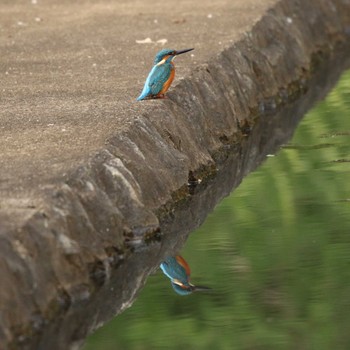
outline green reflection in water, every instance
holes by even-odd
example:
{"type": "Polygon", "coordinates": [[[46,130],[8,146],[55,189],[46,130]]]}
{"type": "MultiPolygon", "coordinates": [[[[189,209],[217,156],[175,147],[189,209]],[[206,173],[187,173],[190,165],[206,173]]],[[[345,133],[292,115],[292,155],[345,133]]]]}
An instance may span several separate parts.
{"type": "Polygon", "coordinates": [[[149,279],[147,285],[131,308],[90,337],[84,350],[136,349],[302,349],[348,349],[350,342],[350,92],[350,71],[344,75],[335,89],[307,115],[300,125],[289,145],[285,147],[274,157],[269,158],[258,170],[248,176],[234,193],[223,201],[207,219],[204,225],[191,235],[182,254],[191,266],[193,281],[212,287],[215,291],[210,294],[195,294],[182,298],[173,292],[168,280],[160,271],[149,279]]]}

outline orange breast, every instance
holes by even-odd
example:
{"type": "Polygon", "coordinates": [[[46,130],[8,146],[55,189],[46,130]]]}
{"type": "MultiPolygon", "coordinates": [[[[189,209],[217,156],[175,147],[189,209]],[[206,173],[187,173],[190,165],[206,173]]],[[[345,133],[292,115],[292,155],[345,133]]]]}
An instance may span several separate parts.
{"type": "Polygon", "coordinates": [[[162,89],[159,94],[161,95],[165,93],[169,88],[171,84],[174,79],[175,75],[175,69],[173,63],[171,63],[172,65],[172,67],[170,75],[168,79],[164,84],[162,89]]]}
{"type": "Polygon", "coordinates": [[[190,268],[188,264],[182,256],[179,255],[175,257],[177,261],[185,270],[188,277],[190,276],[191,272],[190,268]]]}

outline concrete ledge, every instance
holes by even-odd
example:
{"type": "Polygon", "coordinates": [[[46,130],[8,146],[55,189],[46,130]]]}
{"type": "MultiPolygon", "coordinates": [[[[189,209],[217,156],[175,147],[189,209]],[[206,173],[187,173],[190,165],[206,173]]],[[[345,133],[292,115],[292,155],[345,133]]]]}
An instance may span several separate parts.
{"type": "MultiPolygon", "coordinates": [[[[3,279],[0,294],[0,347],[4,349],[65,349],[79,345],[86,335],[132,303],[147,277],[167,255],[178,250],[191,230],[202,222],[209,210],[263,160],[266,154],[273,151],[290,137],[299,119],[314,100],[329,89],[348,62],[346,56],[338,55],[336,46],[349,50],[350,2],[343,0],[288,0],[259,2],[251,0],[241,4],[213,7],[208,3],[198,10],[195,1],[182,2],[175,15],[190,22],[183,32],[189,32],[179,48],[195,45],[204,56],[195,63],[188,57],[180,68],[186,75],[169,94],[169,100],[136,103],[130,95],[136,96],[148,69],[134,61],[143,51],[143,46],[135,44],[130,50],[124,44],[123,55],[131,55],[119,77],[114,97],[106,93],[114,83],[113,77],[97,75],[82,97],[81,92],[91,79],[82,66],[81,53],[73,44],[84,39],[84,31],[79,31],[79,24],[94,30],[91,43],[114,36],[108,24],[109,13],[121,10],[125,17],[140,23],[155,36],[162,32],[152,29],[153,13],[146,13],[144,19],[137,18],[140,4],[132,8],[125,1],[118,4],[102,1],[89,12],[89,4],[82,1],[81,16],[68,15],[65,24],[54,19],[47,28],[47,39],[57,38],[58,29],[67,44],[57,48],[54,40],[46,42],[45,29],[30,29],[22,33],[10,26],[9,33],[16,39],[14,44],[5,43],[7,50],[2,62],[6,67],[15,66],[9,75],[1,103],[1,120],[4,126],[0,132],[1,159],[0,240],[0,273],[3,279]],[[56,60],[74,61],[71,68],[77,81],[65,87],[68,72],[50,71],[50,64],[56,64],[56,60]],[[199,24],[207,14],[221,14],[210,36],[199,24]],[[45,60],[39,53],[26,60],[26,53],[42,44],[49,58],[45,60]],[[45,76],[26,74],[40,64],[40,59],[44,60],[45,76]],[[331,73],[322,71],[329,61],[336,64],[331,73]],[[52,74],[60,81],[51,86],[46,79],[52,74]],[[311,89],[314,78],[318,81],[315,91],[311,89]],[[241,15],[250,12],[245,21],[241,15]]],[[[33,10],[7,5],[8,20],[34,14],[33,10]]],[[[53,2],[49,3],[60,14],[75,6],[53,2]]],[[[107,56],[101,60],[101,73],[113,65],[107,56]]],[[[144,48],[149,62],[158,47],[144,48]]],[[[163,20],[173,20],[165,11],[156,13],[163,20]]],[[[120,33],[127,31],[128,23],[120,19],[120,33]]],[[[43,8],[43,13],[50,17],[53,8],[43,8]]],[[[137,35],[143,32],[135,24],[137,35]]]]}

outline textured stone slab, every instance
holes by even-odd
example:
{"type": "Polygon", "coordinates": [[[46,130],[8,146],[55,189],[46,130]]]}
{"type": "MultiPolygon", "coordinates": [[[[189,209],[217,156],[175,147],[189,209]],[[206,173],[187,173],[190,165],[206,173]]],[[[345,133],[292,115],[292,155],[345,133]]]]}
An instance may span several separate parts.
{"type": "Polygon", "coordinates": [[[331,60],[336,46],[347,46],[350,29],[350,3],[344,0],[218,1],[214,2],[178,1],[177,4],[153,1],[81,1],[75,2],[51,0],[41,3],[7,2],[1,5],[1,63],[2,87],[0,106],[0,273],[2,277],[0,292],[0,348],[66,349],[80,343],[87,333],[130,305],[149,274],[169,252],[178,250],[190,230],[202,222],[207,212],[271,151],[290,136],[299,118],[314,97],[328,90],[347,61],[339,56],[333,75],[323,75],[324,85],[318,80],[318,91],[308,91],[309,83],[326,60],[331,60]],[[176,59],[178,74],[168,100],[135,102],[156,52],[161,48],[163,39],[167,39],[166,46],[178,49],[195,47],[194,55],[176,59]],[[287,105],[306,93],[305,101],[293,109],[287,105]],[[150,37],[152,44],[136,43],[150,37]]]}

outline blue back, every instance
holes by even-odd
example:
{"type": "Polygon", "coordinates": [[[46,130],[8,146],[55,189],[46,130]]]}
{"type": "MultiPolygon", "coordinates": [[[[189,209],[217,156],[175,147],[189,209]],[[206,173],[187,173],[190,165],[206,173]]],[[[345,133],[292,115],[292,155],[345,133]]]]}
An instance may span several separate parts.
{"type": "Polygon", "coordinates": [[[189,282],[189,275],[188,277],[185,267],[181,266],[175,257],[168,257],[160,266],[163,272],[171,281],[172,286],[176,293],[180,295],[187,295],[193,292],[194,288],[189,282]],[[184,286],[180,286],[180,285],[174,282],[174,280],[180,281],[184,286]]]}
{"type": "Polygon", "coordinates": [[[190,285],[188,281],[188,277],[186,273],[186,270],[177,262],[176,257],[168,257],[160,266],[163,272],[167,277],[171,279],[175,279],[180,281],[184,284],[186,285],[190,285]]]}
{"type": "Polygon", "coordinates": [[[154,61],[154,65],[146,80],[144,87],[140,95],[136,100],[141,100],[146,98],[149,96],[155,96],[159,94],[162,90],[164,85],[170,77],[173,66],[171,62],[174,56],[170,56],[169,55],[176,52],[175,50],[169,49],[163,49],[156,54],[154,61]],[[167,55],[168,57],[165,63],[158,66],[156,65],[163,60],[167,55]]]}

